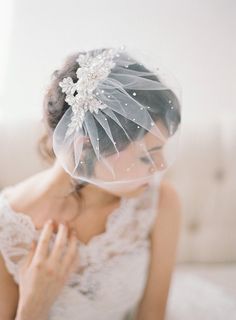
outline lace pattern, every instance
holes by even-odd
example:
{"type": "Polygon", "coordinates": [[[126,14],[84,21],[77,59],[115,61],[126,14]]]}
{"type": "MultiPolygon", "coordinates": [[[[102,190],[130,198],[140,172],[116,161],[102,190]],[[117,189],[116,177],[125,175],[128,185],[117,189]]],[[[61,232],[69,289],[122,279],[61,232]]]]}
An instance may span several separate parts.
{"type": "MultiPolygon", "coordinates": [[[[58,319],[77,319],[76,315],[81,312],[83,320],[102,319],[123,319],[126,313],[135,308],[143,292],[147,276],[150,256],[150,241],[149,236],[157,211],[158,190],[156,185],[152,185],[139,196],[134,198],[122,198],[120,206],[113,211],[108,217],[105,232],[91,238],[89,242],[85,244],[78,240],[79,262],[75,271],[71,273],[64,288],[52,308],[49,320],[58,319]]],[[[27,254],[32,240],[40,238],[41,230],[36,229],[30,217],[23,213],[15,212],[10,206],[4,192],[0,192],[0,249],[9,271],[14,277],[15,281],[19,284],[18,271],[22,258],[27,254]]],[[[50,246],[53,246],[56,235],[53,235],[50,246]]]]}

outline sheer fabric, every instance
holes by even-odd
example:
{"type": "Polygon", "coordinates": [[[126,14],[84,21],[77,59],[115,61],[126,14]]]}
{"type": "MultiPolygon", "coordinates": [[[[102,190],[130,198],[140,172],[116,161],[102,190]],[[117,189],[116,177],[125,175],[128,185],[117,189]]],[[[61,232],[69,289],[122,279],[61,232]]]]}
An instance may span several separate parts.
{"type": "MultiPolygon", "coordinates": [[[[79,259],[78,268],[71,273],[66,284],[51,309],[49,320],[79,319],[88,320],[110,319],[117,320],[129,319],[134,313],[143,293],[147,279],[150,256],[150,233],[157,213],[158,189],[156,185],[150,185],[139,197],[129,198],[122,197],[119,207],[109,214],[106,225],[106,231],[91,238],[87,245],[78,240],[79,259]]],[[[15,281],[19,284],[19,269],[22,259],[28,252],[32,240],[39,238],[41,231],[36,229],[30,217],[24,213],[16,212],[10,206],[5,193],[9,187],[0,193],[0,249],[8,269],[13,276],[15,281]]],[[[55,238],[54,234],[50,244],[52,246],[55,238]]]]}

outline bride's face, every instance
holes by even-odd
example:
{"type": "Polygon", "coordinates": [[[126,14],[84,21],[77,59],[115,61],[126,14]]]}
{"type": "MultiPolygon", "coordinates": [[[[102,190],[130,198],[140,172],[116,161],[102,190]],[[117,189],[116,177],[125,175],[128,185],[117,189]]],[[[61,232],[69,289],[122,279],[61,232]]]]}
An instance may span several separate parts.
{"type": "MultiPolygon", "coordinates": [[[[157,175],[166,168],[166,162],[163,153],[163,147],[166,142],[159,139],[150,132],[149,132],[140,140],[131,144],[124,150],[119,153],[119,158],[116,154],[106,158],[107,163],[111,166],[117,180],[122,181],[114,184],[102,184],[98,186],[117,195],[127,194],[131,192],[134,193],[140,192],[146,188],[157,175]],[[148,152],[148,156],[141,147],[136,147],[137,144],[143,144],[148,152]]],[[[101,162],[97,162],[95,168],[95,172],[96,178],[111,181],[111,175],[101,162]]],[[[158,123],[158,127],[167,140],[168,134],[166,127],[161,123],[158,123]]]]}

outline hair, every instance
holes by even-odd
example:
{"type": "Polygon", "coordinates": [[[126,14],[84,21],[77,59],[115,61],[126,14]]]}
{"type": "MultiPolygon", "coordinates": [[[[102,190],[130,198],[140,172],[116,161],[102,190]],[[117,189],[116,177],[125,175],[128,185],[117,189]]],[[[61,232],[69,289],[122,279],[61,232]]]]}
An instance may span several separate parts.
{"type": "MultiPolygon", "coordinates": [[[[56,158],[52,146],[52,138],[53,132],[62,117],[66,111],[70,107],[65,100],[65,93],[62,93],[59,83],[65,77],[71,77],[75,83],[77,80],[76,72],[79,66],[76,60],[79,54],[87,52],[77,52],[68,56],[67,57],[61,69],[54,71],[51,76],[51,80],[43,100],[43,119],[45,131],[38,141],[38,149],[41,156],[48,164],[53,164],[56,158]]],[[[181,122],[180,103],[174,92],[170,89],[164,90],[134,90],[139,93],[134,99],[143,104],[151,107],[148,111],[154,122],[161,120],[164,124],[168,131],[169,136],[174,134],[181,122]],[[168,100],[172,101],[171,105],[168,100]],[[170,112],[171,107],[173,108],[170,112]]],[[[114,147],[101,125],[97,121],[97,127],[103,143],[99,145],[100,152],[106,155],[110,155],[115,152],[114,147]]],[[[124,117],[120,114],[116,112],[116,116],[121,124],[125,124],[125,127],[129,129],[129,134],[134,141],[138,136],[140,139],[140,130],[137,129],[137,125],[132,121],[124,117]]],[[[120,137],[119,145],[124,149],[128,146],[130,142],[118,124],[110,119],[108,119],[110,127],[112,132],[119,130],[119,134],[114,135],[120,137]]],[[[71,182],[74,186],[73,195],[81,199],[80,189],[89,183],[87,182],[80,184],[71,179],[71,182]]],[[[88,161],[90,165],[89,170],[93,170],[96,157],[92,145],[89,155],[85,161],[88,161]]],[[[129,65],[129,69],[140,71],[150,71],[141,64],[137,63],[129,65]]],[[[145,78],[160,82],[157,76],[150,73],[150,75],[143,77],[145,78]]],[[[88,51],[92,55],[97,54],[98,49],[88,51]]],[[[141,135],[144,136],[148,131],[142,128],[141,135]]],[[[129,95],[132,95],[133,90],[125,89],[129,95]]],[[[101,52],[107,48],[102,48],[101,52]]],[[[114,67],[113,72],[116,72],[114,67]]]]}

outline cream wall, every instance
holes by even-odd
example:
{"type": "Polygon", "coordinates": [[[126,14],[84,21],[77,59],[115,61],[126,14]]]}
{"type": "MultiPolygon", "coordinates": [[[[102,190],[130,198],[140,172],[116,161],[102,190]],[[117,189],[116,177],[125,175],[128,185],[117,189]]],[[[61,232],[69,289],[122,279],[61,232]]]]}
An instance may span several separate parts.
{"type": "Polygon", "coordinates": [[[13,3],[13,26],[9,24],[11,13],[10,6],[2,3],[1,16],[5,18],[5,39],[7,30],[11,35],[8,41],[9,47],[4,46],[5,57],[1,61],[1,66],[5,68],[4,87],[1,88],[0,105],[3,112],[17,117],[33,115],[41,116],[42,97],[52,71],[60,65],[66,55],[76,50],[87,49],[104,45],[116,45],[122,43],[143,47],[150,54],[160,56],[163,64],[171,70],[181,83],[183,90],[183,116],[185,121],[192,118],[220,117],[222,113],[230,113],[235,112],[235,102],[233,93],[236,89],[235,79],[236,73],[235,57],[236,53],[236,2],[232,0],[169,1],[149,0],[144,1],[136,0],[128,0],[113,1],[109,0],[89,1],[68,0],[64,1],[54,0],[49,1],[45,0],[35,1],[25,0],[15,1],[13,3]]]}

